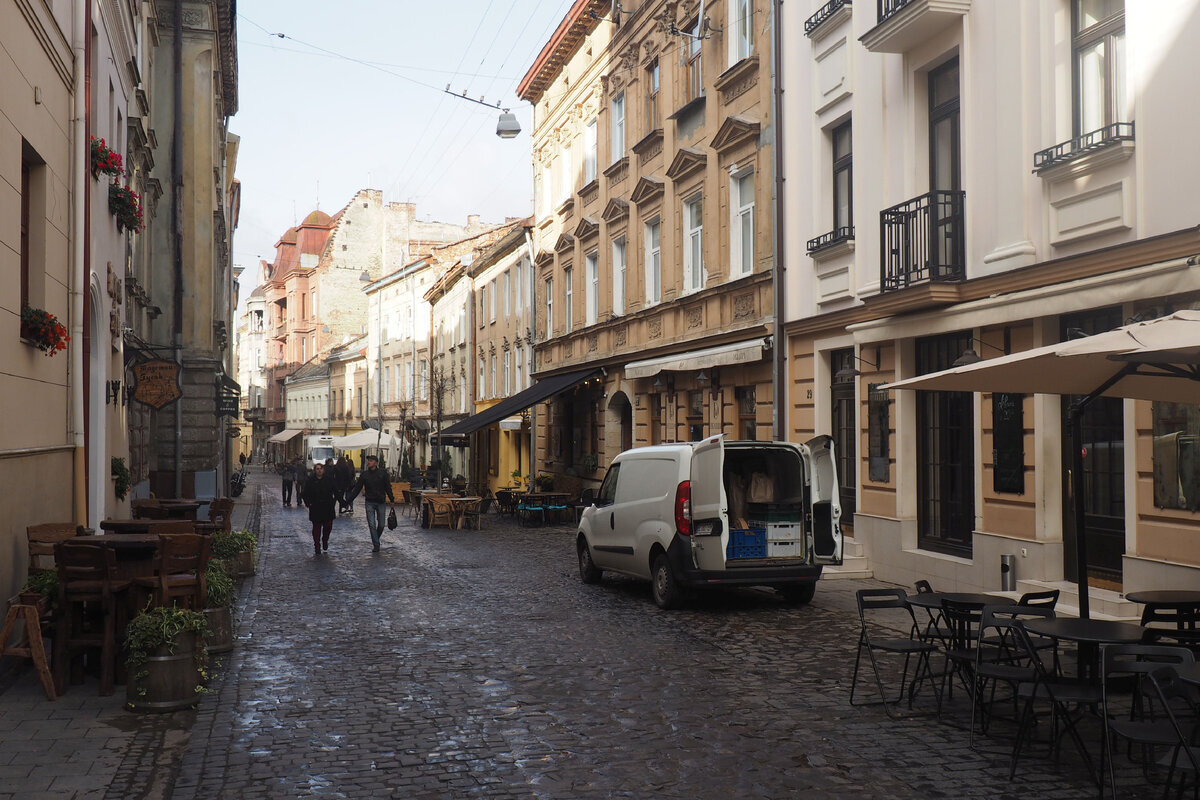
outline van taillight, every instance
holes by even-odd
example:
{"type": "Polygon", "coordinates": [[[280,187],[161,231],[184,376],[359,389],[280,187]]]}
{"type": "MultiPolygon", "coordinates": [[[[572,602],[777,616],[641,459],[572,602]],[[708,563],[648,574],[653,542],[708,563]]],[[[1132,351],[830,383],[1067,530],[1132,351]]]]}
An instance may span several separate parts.
{"type": "Polygon", "coordinates": [[[675,497],[675,518],[676,530],[681,535],[688,536],[692,533],[690,481],[684,481],[678,484],[675,497]]]}

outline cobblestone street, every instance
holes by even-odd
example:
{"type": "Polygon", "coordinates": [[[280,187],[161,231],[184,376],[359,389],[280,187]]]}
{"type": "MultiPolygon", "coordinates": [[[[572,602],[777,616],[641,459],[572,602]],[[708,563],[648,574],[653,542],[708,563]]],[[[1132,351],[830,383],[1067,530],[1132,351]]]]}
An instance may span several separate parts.
{"type": "Polygon", "coordinates": [[[619,578],[586,587],[577,578],[570,527],[520,528],[492,514],[484,531],[421,530],[402,516],[399,529],[384,536],[382,552],[372,554],[361,501],[335,524],[329,555],[313,558],[306,510],[281,507],[273,477],[255,475],[244,497],[247,523],[262,531],[258,576],[244,584],[238,641],[197,712],[141,718],[120,710],[120,697],[96,698],[93,679],[49,704],[29,672],[0,697],[0,772],[31,791],[0,791],[0,797],[219,798],[347,797],[484,798],[1087,797],[1096,793],[1069,747],[1058,767],[1036,754],[1023,760],[1018,781],[1007,781],[1010,729],[969,748],[961,708],[940,723],[933,717],[891,722],[879,707],[850,708],[848,694],[857,630],[852,591],[875,581],[822,581],[810,607],[786,608],[770,593],[751,590],[702,597],[685,611],[662,612],[652,603],[648,585],[619,578]],[[73,744],[18,742],[24,729],[48,739],[72,718],[73,744]],[[73,760],[76,779],[33,791],[41,777],[57,775],[73,760]]]}

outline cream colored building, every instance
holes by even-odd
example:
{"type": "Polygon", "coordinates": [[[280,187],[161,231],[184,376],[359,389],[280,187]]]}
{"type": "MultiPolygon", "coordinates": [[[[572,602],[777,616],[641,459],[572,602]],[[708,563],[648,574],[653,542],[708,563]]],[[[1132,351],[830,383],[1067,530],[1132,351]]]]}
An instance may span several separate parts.
{"type": "Polygon", "coordinates": [[[882,20],[875,5],[814,1],[784,7],[782,144],[786,157],[782,264],[786,276],[787,435],[799,441],[816,432],[834,433],[842,456],[845,516],[876,577],[905,584],[924,577],[939,589],[999,589],[1001,555],[1014,554],[1020,588],[1062,587],[1066,606],[1077,604],[1072,581],[1081,569],[1088,575],[1093,614],[1132,615],[1138,610],[1120,594],[1138,589],[1193,586],[1200,580],[1200,504],[1162,490],[1167,462],[1195,464],[1194,448],[1168,452],[1155,442],[1195,442],[1200,430],[1197,408],[1104,399],[1085,416],[1089,564],[1075,564],[1062,418],[1067,400],[1057,396],[884,391],[878,385],[948,367],[967,352],[985,359],[1200,305],[1196,187],[1200,179],[1200,158],[1192,140],[1200,112],[1190,99],[1200,66],[1194,43],[1200,34],[1200,4],[1192,0],[1141,3],[1095,0],[1013,3],[1002,0],[893,4],[882,20]]]}
{"type": "Polygon", "coordinates": [[[577,381],[537,410],[537,469],[561,476],[564,485],[599,480],[609,459],[628,447],[666,441],[688,441],[723,431],[739,438],[771,438],[774,311],[771,205],[773,183],[772,58],[770,4],[764,0],[723,0],[705,4],[649,0],[633,3],[575,3],[522,81],[517,93],[534,105],[535,251],[534,376],[540,380],[573,374],[577,381]]]}

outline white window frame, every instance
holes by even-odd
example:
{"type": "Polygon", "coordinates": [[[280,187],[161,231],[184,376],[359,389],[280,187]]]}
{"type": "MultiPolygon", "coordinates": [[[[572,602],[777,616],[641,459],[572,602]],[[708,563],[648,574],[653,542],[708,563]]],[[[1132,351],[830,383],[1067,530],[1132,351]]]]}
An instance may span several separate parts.
{"type": "Polygon", "coordinates": [[[502,282],[503,304],[503,314],[506,319],[511,315],[512,308],[511,307],[511,272],[506,270],[503,274],[502,282]]]}
{"type": "Polygon", "coordinates": [[[573,328],[573,268],[566,268],[563,270],[564,282],[564,333],[569,335],[573,328]]]}
{"type": "Polygon", "coordinates": [[[553,277],[549,277],[545,279],[546,301],[546,340],[553,339],[553,306],[554,284],[553,277]]]}
{"type": "Polygon", "coordinates": [[[645,252],[646,286],[645,293],[647,306],[661,302],[662,294],[661,235],[661,217],[656,216],[645,222],[644,240],[645,252]]]}
{"type": "Polygon", "coordinates": [[[753,0],[729,0],[729,12],[727,28],[731,33],[729,40],[729,62],[731,66],[753,54],[753,21],[754,15],[753,0]]]}
{"type": "Polygon", "coordinates": [[[622,236],[612,240],[612,262],[613,292],[612,313],[616,316],[623,315],[625,311],[625,306],[627,279],[627,261],[626,238],[622,236]]]}
{"type": "Polygon", "coordinates": [[[625,125],[625,93],[622,91],[613,98],[611,105],[612,118],[611,123],[611,162],[615,163],[625,156],[626,148],[625,125]]]}
{"type": "Polygon", "coordinates": [[[598,320],[598,299],[599,287],[598,264],[598,251],[592,251],[585,256],[585,319],[586,325],[595,325],[598,320]]]}
{"type": "Polygon", "coordinates": [[[491,392],[490,396],[494,398],[497,397],[497,360],[496,355],[494,352],[490,354],[490,378],[491,392]]]}
{"type": "Polygon", "coordinates": [[[753,273],[755,253],[755,202],[756,182],[754,168],[749,168],[730,175],[731,200],[730,204],[731,216],[730,227],[731,277],[741,277],[753,273]],[[743,230],[747,217],[751,234],[748,242],[744,239],[743,230]],[[744,197],[745,189],[744,182],[748,177],[752,183],[749,193],[749,198],[744,197]]]}
{"type": "Polygon", "coordinates": [[[494,323],[497,317],[497,282],[494,278],[489,284],[489,289],[488,293],[489,299],[489,322],[494,323]]]}
{"type": "Polygon", "coordinates": [[[515,391],[522,391],[525,387],[523,381],[523,347],[518,344],[515,354],[515,391]]]}
{"type": "Polygon", "coordinates": [[[700,291],[705,286],[705,275],[703,247],[703,193],[698,193],[683,201],[682,212],[684,294],[700,291]],[[698,216],[699,220],[698,224],[693,224],[693,219],[698,216]],[[694,210],[699,206],[699,211],[694,210]]]}
{"type": "Polygon", "coordinates": [[[571,143],[567,143],[558,158],[560,177],[559,197],[558,199],[560,204],[564,202],[571,197],[574,191],[574,179],[572,166],[571,149],[571,143]]]}
{"type": "Polygon", "coordinates": [[[585,185],[594,181],[597,177],[598,151],[597,121],[594,117],[585,124],[583,136],[584,162],[584,181],[585,185]]]}
{"type": "Polygon", "coordinates": [[[503,392],[506,397],[512,395],[511,372],[511,353],[508,349],[503,352],[503,365],[502,369],[503,375],[503,392]]]}

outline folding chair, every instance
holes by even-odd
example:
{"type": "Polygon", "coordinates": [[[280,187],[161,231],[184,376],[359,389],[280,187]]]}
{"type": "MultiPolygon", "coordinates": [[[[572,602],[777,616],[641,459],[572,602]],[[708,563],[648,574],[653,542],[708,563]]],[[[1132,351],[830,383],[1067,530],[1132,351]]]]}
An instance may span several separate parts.
{"type": "Polygon", "coordinates": [[[1023,594],[1018,601],[1018,605],[1023,606],[1044,606],[1053,609],[1055,608],[1060,596],[1060,589],[1049,590],[1034,592],[1028,592],[1023,594]]]}
{"type": "MultiPolygon", "coordinates": [[[[969,743],[973,746],[976,712],[980,711],[981,730],[986,736],[992,715],[991,709],[997,703],[996,692],[997,685],[1003,683],[1009,687],[1010,695],[1000,698],[999,702],[1013,702],[1013,720],[1019,716],[1018,687],[1035,679],[1036,673],[1025,652],[1014,639],[1013,628],[1019,619],[1040,618],[1053,618],[1056,614],[1051,608],[997,605],[983,607],[978,624],[979,643],[975,650],[974,685],[969,743]],[[986,701],[983,697],[990,683],[991,693],[986,701]]],[[[1040,651],[1039,642],[1030,636],[1036,651],[1040,651]]]]}
{"type": "Polygon", "coordinates": [[[1180,647],[1139,644],[1125,645],[1111,644],[1103,648],[1102,693],[1104,736],[1101,758],[1101,772],[1102,778],[1107,760],[1109,782],[1115,798],[1117,793],[1113,742],[1116,736],[1132,744],[1141,745],[1143,772],[1147,780],[1154,747],[1169,747],[1176,744],[1176,734],[1161,707],[1157,707],[1153,690],[1147,681],[1148,675],[1164,667],[1195,663],[1191,651],[1180,647]]]}
{"type": "Polygon", "coordinates": [[[907,684],[911,710],[918,682],[928,680],[936,695],[939,714],[941,706],[941,696],[935,685],[929,661],[931,654],[937,651],[936,645],[920,640],[918,624],[903,589],[864,589],[856,591],[856,599],[860,621],[860,632],[852,681],[850,705],[882,704],[889,717],[897,718],[891,706],[901,701],[907,684]],[[889,701],[875,653],[888,654],[904,657],[899,690],[895,700],[889,701]],[[854,699],[862,655],[865,648],[881,699],[870,703],[855,703],[854,699]],[[917,663],[911,684],[907,682],[910,664],[915,655],[917,663]],[[907,635],[897,635],[897,624],[901,630],[907,626],[907,635]],[[883,627],[884,620],[892,622],[892,627],[883,627]]]}
{"type": "Polygon", "coordinates": [[[974,676],[973,671],[977,656],[976,649],[982,610],[977,605],[960,603],[945,598],[942,602],[942,616],[945,621],[945,629],[941,633],[944,648],[945,666],[942,675],[942,687],[941,692],[944,697],[952,697],[954,676],[958,676],[969,694],[973,694],[974,676]]]}
{"type": "MultiPolygon", "coordinates": [[[[1181,754],[1186,755],[1187,763],[1183,765],[1192,771],[1193,787],[1193,797],[1200,793],[1200,725],[1196,721],[1199,709],[1192,693],[1181,681],[1173,666],[1164,666],[1148,674],[1148,680],[1159,706],[1163,711],[1174,734],[1173,749],[1169,759],[1169,770],[1164,796],[1169,796],[1176,769],[1180,767],[1179,758],[1181,754]],[[1190,720],[1188,732],[1179,717],[1178,710],[1184,711],[1190,720]]],[[[1176,796],[1181,796],[1184,785],[1182,780],[1176,796]]]]}

